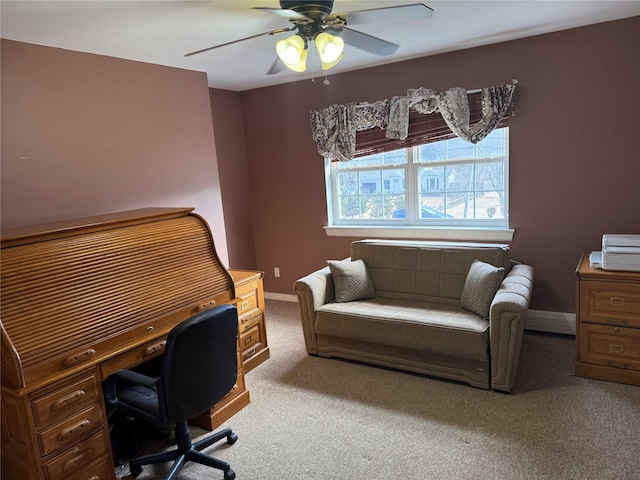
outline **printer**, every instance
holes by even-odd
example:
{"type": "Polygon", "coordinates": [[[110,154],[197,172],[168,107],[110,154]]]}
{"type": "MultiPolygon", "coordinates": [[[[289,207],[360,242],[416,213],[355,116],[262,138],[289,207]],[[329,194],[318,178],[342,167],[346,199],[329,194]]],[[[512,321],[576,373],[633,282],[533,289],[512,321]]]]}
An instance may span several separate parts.
{"type": "Polygon", "coordinates": [[[636,271],[640,272],[640,235],[612,234],[605,234],[602,238],[602,248],[601,252],[592,252],[590,258],[590,262],[593,267],[601,268],[605,270],[636,271]]]}

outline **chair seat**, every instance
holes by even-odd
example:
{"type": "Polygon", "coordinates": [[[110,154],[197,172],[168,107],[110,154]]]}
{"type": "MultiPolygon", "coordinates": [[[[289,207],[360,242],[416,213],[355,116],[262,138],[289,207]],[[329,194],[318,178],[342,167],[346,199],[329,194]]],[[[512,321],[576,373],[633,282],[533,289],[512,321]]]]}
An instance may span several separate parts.
{"type": "Polygon", "coordinates": [[[134,385],[125,389],[124,389],[118,393],[120,400],[132,406],[157,416],[159,415],[159,411],[158,394],[155,388],[150,388],[140,385],[134,385]]]}

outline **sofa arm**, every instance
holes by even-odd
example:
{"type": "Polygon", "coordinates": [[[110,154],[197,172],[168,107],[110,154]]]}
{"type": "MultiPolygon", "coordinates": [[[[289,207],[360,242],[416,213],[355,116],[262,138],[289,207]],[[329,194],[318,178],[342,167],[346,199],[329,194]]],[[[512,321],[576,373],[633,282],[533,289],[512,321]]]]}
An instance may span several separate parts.
{"type": "Polygon", "coordinates": [[[511,269],[499,288],[491,305],[489,318],[490,324],[491,385],[494,390],[510,392],[514,383],[519,359],[524,327],[524,321],[532,293],[534,274],[533,268],[527,265],[516,264],[511,269]]]}
{"type": "Polygon", "coordinates": [[[318,308],[327,303],[335,301],[335,291],[333,279],[329,268],[325,267],[302,278],[296,281],[294,285],[294,291],[297,296],[306,348],[308,353],[318,355],[318,350],[315,328],[316,314],[318,308]]]}

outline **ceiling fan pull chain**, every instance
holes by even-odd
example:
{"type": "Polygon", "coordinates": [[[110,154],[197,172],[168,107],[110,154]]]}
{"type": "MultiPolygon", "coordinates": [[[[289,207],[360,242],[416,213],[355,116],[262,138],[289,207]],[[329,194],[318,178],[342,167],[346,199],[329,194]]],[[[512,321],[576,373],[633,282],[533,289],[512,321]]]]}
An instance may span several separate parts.
{"type": "Polygon", "coordinates": [[[310,48],[309,47],[309,51],[311,58],[310,64],[312,76],[311,80],[314,85],[315,83],[315,78],[314,59],[313,60],[314,53],[314,49],[310,48]]]}

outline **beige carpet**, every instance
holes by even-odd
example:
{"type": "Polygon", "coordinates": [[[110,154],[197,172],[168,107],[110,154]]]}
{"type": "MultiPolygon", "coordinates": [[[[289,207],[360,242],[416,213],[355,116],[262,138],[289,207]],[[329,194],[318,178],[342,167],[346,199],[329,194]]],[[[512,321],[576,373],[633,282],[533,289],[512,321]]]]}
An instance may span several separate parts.
{"type": "MultiPolygon", "coordinates": [[[[232,447],[223,442],[205,451],[231,463],[238,480],[384,480],[519,479],[640,480],[640,387],[631,386],[574,377],[574,337],[530,332],[525,333],[516,385],[511,395],[486,391],[459,384],[337,360],[307,356],[298,317],[297,304],[267,300],[267,329],[272,358],[246,375],[246,383],[251,395],[251,403],[222,427],[231,426],[240,438],[232,447]]],[[[221,472],[189,463],[178,478],[185,480],[223,479],[221,472]]],[[[139,479],[163,478],[168,467],[146,466],[139,479]]],[[[145,444],[145,451],[158,448],[158,441],[145,444]]],[[[126,466],[118,475],[128,478],[126,466]]],[[[195,428],[196,436],[207,433],[195,428]]]]}

